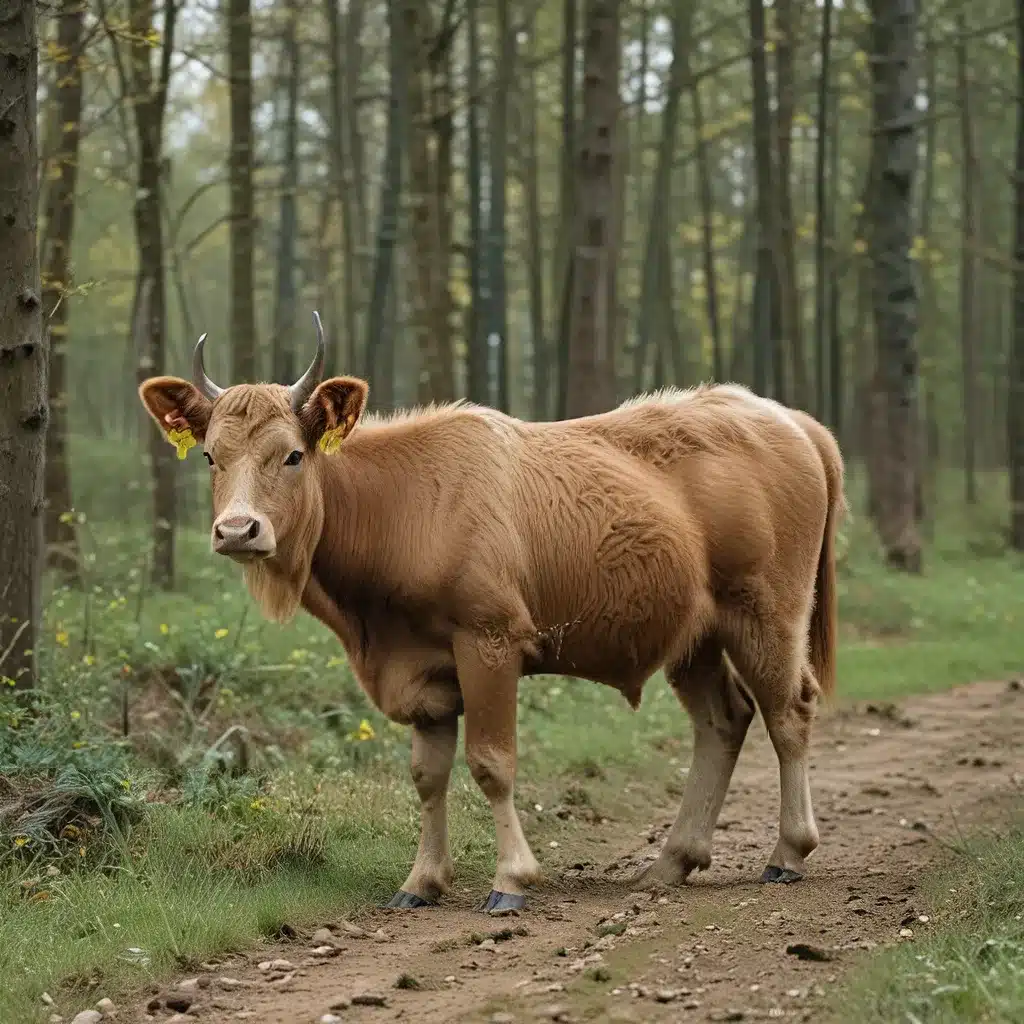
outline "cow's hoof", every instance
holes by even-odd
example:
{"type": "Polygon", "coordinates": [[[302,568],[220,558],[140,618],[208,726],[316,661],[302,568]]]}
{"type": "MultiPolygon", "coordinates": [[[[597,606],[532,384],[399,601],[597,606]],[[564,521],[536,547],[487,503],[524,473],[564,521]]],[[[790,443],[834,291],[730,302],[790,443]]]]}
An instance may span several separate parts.
{"type": "Polygon", "coordinates": [[[478,910],[487,913],[513,910],[517,911],[524,908],[526,900],[525,895],[505,893],[496,890],[492,890],[486,900],[479,906],[478,910]]]}
{"type": "Polygon", "coordinates": [[[398,890],[391,899],[385,906],[388,908],[411,909],[436,906],[436,903],[426,900],[415,894],[407,892],[403,890],[398,890]]]}
{"type": "Polygon", "coordinates": [[[785,868],[769,865],[765,869],[761,877],[761,883],[771,883],[788,884],[801,881],[804,877],[802,873],[785,868]]]}

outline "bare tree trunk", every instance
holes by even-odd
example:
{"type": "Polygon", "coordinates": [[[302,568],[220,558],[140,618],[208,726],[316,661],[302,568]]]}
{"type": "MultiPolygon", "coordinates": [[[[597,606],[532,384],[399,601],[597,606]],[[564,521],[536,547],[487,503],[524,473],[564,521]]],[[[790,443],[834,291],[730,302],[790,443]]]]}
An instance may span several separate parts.
{"type": "Polygon", "coordinates": [[[976,467],[976,449],[977,435],[975,350],[977,327],[975,310],[976,288],[976,261],[975,248],[978,243],[975,184],[976,160],[974,148],[970,86],[968,80],[967,28],[963,13],[957,15],[958,38],[956,46],[957,88],[961,135],[961,218],[962,240],[960,289],[960,338],[962,365],[963,441],[965,501],[973,505],[977,500],[976,467]]]}
{"type": "Polygon", "coordinates": [[[572,235],[574,221],[575,171],[577,156],[576,99],[577,0],[563,0],[563,44],[561,70],[561,93],[562,147],[560,161],[559,215],[559,233],[553,261],[552,316],[553,332],[557,353],[558,388],[556,417],[561,419],[567,416],[570,363],[570,338],[572,327],[573,250],[572,235]]]}
{"type": "Polygon", "coordinates": [[[1024,552],[1024,0],[1017,0],[1017,131],[1014,192],[1015,190],[1015,228],[1013,256],[1015,269],[1013,287],[1013,333],[1010,354],[1007,437],[1010,472],[1010,541],[1015,550],[1024,552]]]}
{"type": "MultiPolygon", "coordinates": [[[[937,118],[929,116],[925,128],[924,163],[920,215],[920,234],[924,244],[924,252],[920,264],[921,296],[920,309],[922,359],[927,360],[929,353],[927,346],[938,323],[935,286],[929,250],[932,242],[932,215],[934,207],[935,179],[935,161],[937,149],[937,118]]],[[[922,377],[923,394],[922,481],[923,525],[926,537],[930,539],[934,536],[934,510],[937,502],[938,446],[932,440],[938,433],[932,429],[936,410],[936,399],[931,373],[922,377]]],[[[935,111],[937,103],[936,56],[934,44],[926,37],[925,44],[925,84],[929,113],[935,111]]]]}
{"type": "Polygon", "coordinates": [[[253,182],[252,77],[252,30],[250,0],[228,0],[229,94],[231,146],[228,165],[230,199],[231,301],[230,331],[231,345],[231,383],[253,382],[258,378],[254,283],[255,209],[253,182]]]}
{"type": "Polygon", "coordinates": [[[71,256],[83,97],[82,53],[84,48],[85,0],[61,0],[54,58],[58,71],[53,91],[53,127],[58,136],[47,171],[45,226],[41,242],[43,315],[49,329],[49,423],[46,435],[45,493],[46,497],[45,532],[48,565],[72,582],[80,578],[79,547],[71,510],[73,504],[67,448],[68,419],[66,358],[68,335],[69,294],[71,287],[71,256]]]}
{"type": "Polygon", "coordinates": [[[29,0],[9,0],[0,19],[0,189],[0,509],[0,678],[28,690],[37,682],[37,638],[43,614],[41,587],[44,545],[43,520],[45,439],[48,416],[48,352],[42,325],[36,230],[38,201],[37,80],[38,54],[35,4],[29,0]]]}
{"type": "Polygon", "coordinates": [[[498,55],[497,75],[492,94],[492,106],[489,132],[490,150],[490,215],[488,227],[488,281],[490,297],[489,336],[497,339],[498,369],[498,407],[507,413],[510,407],[507,291],[505,257],[506,241],[506,199],[508,134],[508,100],[511,87],[515,42],[509,19],[509,0],[496,0],[496,31],[498,55]]]}
{"type": "Polygon", "coordinates": [[[388,121],[381,180],[381,193],[378,211],[377,244],[367,323],[366,358],[366,374],[372,387],[378,370],[385,371],[389,341],[385,319],[389,294],[394,285],[394,253],[398,231],[398,218],[402,184],[406,81],[405,47],[403,43],[403,26],[400,6],[403,0],[388,0],[389,42],[389,94],[388,121]]]}
{"type": "Polygon", "coordinates": [[[488,352],[485,327],[487,315],[484,298],[484,256],[481,199],[482,167],[479,116],[480,97],[478,0],[467,0],[468,65],[467,74],[468,107],[467,114],[467,165],[469,208],[469,268],[471,299],[467,329],[467,393],[472,402],[491,405],[490,380],[488,370],[488,352]]]}
{"type": "Polygon", "coordinates": [[[792,130],[795,102],[794,61],[797,27],[792,0],[776,0],[777,24],[779,37],[776,49],[777,88],[778,92],[777,127],[778,172],[775,184],[777,192],[778,272],[781,321],[785,339],[789,342],[793,401],[796,406],[807,409],[810,405],[795,246],[795,235],[792,193],[792,130]]]}
{"type": "Polygon", "coordinates": [[[538,421],[550,419],[550,405],[552,365],[547,343],[544,313],[544,258],[541,235],[540,190],[537,146],[538,124],[538,106],[535,61],[537,54],[537,20],[534,16],[529,35],[530,57],[525,103],[526,112],[525,126],[523,180],[526,210],[526,240],[530,317],[533,357],[533,418],[538,421]]]}
{"type": "Polygon", "coordinates": [[[619,110],[620,22],[619,0],[587,0],[585,12],[583,111],[574,233],[572,326],[570,340],[567,416],[574,417],[606,410],[613,405],[615,396],[614,355],[610,347],[611,321],[615,314],[615,297],[611,293],[610,269],[617,127],[619,110]]]}
{"type": "Polygon", "coordinates": [[[826,321],[827,288],[829,264],[833,261],[826,254],[826,238],[830,237],[831,226],[828,221],[826,163],[828,128],[828,104],[830,83],[832,19],[833,0],[824,0],[820,52],[821,64],[818,91],[818,109],[815,168],[815,315],[816,417],[834,427],[837,421],[835,412],[838,396],[833,395],[829,402],[827,364],[826,321]]]}
{"type": "Polygon", "coordinates": [[[872,224],[869,247],[873,266],[875,323],[880,377],[884,391],[889,456],[885,461],[885,487],[882,492],[880,532],[888,564],[903,571],[920,572],[922,559],[916,520],[916,489],[919,476],[916,410],[918,364],[915,340],[917,321],[917,296],[910,251],[912,239],[912,187],[917,164],[916,133],[916,0],[872,0],[873,147],[878,172],[872,192],[872,224]]]}
{"type": "Polygon", "coordinates": [[[753,99],[753,121],[758,230],[757,237],[757,271],[754,288],[752,330],[754,349],[754,389],[761,394],[769,394],[772,369],[780,350],[781,339],[775,336],[776,318],[771,311],[778,306],[779,295],[775,241],[777,236],[771,121],[765,54],[766,35],[763,0],[749,0],[749,13],[752,39],[751,60],[753,99]]]}
{"type": "Polygon", "coordinates": [[[301,13],[297,0],[285,0],[283,12],[284,21],[282,47],[286,94],[283,159],[280,183],[276,294],[274,320],[273,365],[272,377],[277,383],[289,384],[296,379],[297,272],[298,210],[297,194],[299,182],[298,139],[299,89],[302,72],[298,25],[301,13]]]}

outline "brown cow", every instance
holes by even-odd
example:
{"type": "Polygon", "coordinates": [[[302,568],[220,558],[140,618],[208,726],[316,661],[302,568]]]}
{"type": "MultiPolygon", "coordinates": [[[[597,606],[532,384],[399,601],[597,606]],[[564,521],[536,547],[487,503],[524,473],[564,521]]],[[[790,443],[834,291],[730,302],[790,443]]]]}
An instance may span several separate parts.
{"type": "Polygon", "coordinates": [[[663,850],[643,881],[677,883],[710,864],[713,831],[756,704],[760,708],[780,764],[779,838],[761,880],[795,882],[818,841],[808,781],[808,742],[819,693],[833,691],[836,626],[834,532],[845,507],[842,457],[830,432],[814,420],[732,384],[644,394],[607,413],[562,422],[528,423],[477,405],[456,403],[383,418],[363,414],[369,386],[350,376],[321,381],[324,347],[318,316],[318,352],[309,370],[294,386],[240,384],[222,391],[204,374],[201,337],[195,352],[193,383],[174,377],[152,377],[139,387],[142,402],[164,432],[187,427],[202,444],[212,472],[212,549],[243,563],[246,584],[267,618],[285,622],[302,606],[337,633],[365,692],[389,719],[412,726],[412,777],[422,803],[422,832],[415,864],[390,906],[421,906],[435,902],[453,880],[445,804],[460,715],[464,715],[466,762],[492,808],[497,834],[497,869],[485,909],[519,907],[540,872],[514,807],[517,689],[521,675],[563,673],[614,687],[636,709],[646,680],[661,667],[693,720],[694,751],[680,810],[663,850]],[[345,441],[329,455],[317,443],[325,439],[345,441]]]}

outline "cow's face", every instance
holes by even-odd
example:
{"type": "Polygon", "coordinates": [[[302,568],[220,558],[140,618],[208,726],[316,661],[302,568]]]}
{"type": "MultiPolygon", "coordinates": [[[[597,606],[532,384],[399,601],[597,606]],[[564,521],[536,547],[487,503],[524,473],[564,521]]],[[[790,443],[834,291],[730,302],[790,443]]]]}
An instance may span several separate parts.
{"type": "Polygon", "coordinates": [[[222,390],[213,385],[202,369],[202,338],[194,369],[194,383],[172,377],[148,378],[139,388],[142,403],[172,444],[190,443],[189,433],[210,465],[213,506],[211,550],[243,563],[254,563],[284,555],[288,562],[308,562],[321,531],[323,518],[322,482],[323,462],[355,426],[364,407],[368,390],[365,381],[343,376],[318,383],[318,359],[322,367],[322,350],[303,379],[291,388],[274,384],[242,384],[222,390]]]}

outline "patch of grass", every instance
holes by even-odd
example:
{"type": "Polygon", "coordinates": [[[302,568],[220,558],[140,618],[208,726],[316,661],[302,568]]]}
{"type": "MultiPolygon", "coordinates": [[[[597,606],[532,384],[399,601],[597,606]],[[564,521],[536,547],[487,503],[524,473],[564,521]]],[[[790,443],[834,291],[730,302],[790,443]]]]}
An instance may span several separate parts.
{"type": "Polygon", "coordinates": [[[1018,827],[1002,838],[977,842],[931,880],[929,896],[933,908],[928,925],[916,925],[914,939],[876,957],[848,978],[835,1005],[836,1020],[860,1020],[889,1024],[956,1024],[973,1021],[1014,1024],[1024,1020],[1024,831],[1018,827]]]}
{"type": "MultiPolygon", "coordinates": [[[[115,487],[85,493],[82,535],[87,557],[82,589],[51,587],[40,653],[44,681],[34,710],[0,698],[0,934],[18,939],[0,943],[0,1020],[46,1020],[39,994],[49,990],[65,1013],[215,954],[255,943],[283,924],[314,925],[387,896],[401,883],[416,849],[419,810],[408,776],[408,732],[377,713],[355,682],[336,637],[303,613],[286,627],[265,623],[252,606],[234,567],[209,555],[203,477],[189,478],[194,527],[178,531],[178,590],[158,593],[147,584],[148,528],[107,518],[146,504],[138,480],[127,478],[122,458],[115,487]]],[[[1018,634],[1024,615],[1021,562],[1001,552],[997,515],[989,505],[965,516],[952,501],[944,505],[921,579],[884,571],[870,529],[856,513],[843,531],[839,699],[892,699],[977,679],[1022,672],[1018,634]]],[[[519,710],[521,770],[517,795],[531,843],[544,855],[548,839],[581,837],[591,820],[644,818],[679,781],[688,761],[688,719],[662,678],[652,680],[636,713],[611,689],[574,679],[543,677],[523,681],[519,710]]],[[[459,883],[485,890],[493,867],[494,841],[488,809],[459,754],[451,791],[451,833],[459,883]]],[[[100,481],[109,456],[90,448],[80,480],[100,481]]],[[[861,506],[855,479],[850,501],[861,506]]]]}

